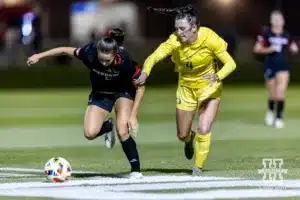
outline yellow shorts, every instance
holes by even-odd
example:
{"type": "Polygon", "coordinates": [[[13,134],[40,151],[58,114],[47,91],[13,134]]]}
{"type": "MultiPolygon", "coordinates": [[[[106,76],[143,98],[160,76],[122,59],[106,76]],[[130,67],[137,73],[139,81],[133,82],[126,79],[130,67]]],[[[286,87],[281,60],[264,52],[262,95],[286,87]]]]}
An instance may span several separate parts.
{"type": "Polygon", "coordinates": [[[176,93],[177,103],[176,107],[181,110],[190,111],[194,111],[201,108],[201,102],[208,99],[212,98],[216,99],[220,99],[222,91],[222,84],[220,83],[215,83],[215,84],[211,86],[207,86],[203,88],[191,88],[179,85],[176,93]]]}

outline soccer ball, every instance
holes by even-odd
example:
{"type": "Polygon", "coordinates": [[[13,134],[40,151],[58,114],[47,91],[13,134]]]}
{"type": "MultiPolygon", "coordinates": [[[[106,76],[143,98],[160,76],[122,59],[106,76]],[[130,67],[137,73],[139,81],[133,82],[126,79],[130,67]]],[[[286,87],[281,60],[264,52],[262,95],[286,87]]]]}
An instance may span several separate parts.
{"type": "Polygon", "coordinates": [[[53,157],[47,161],[44,168],[44,172],[47,176],[47,180],[51,182],[63,182],[69,179],[71,176],[72,171],[70,163],[65,159],[61,157],[53,157]]]}

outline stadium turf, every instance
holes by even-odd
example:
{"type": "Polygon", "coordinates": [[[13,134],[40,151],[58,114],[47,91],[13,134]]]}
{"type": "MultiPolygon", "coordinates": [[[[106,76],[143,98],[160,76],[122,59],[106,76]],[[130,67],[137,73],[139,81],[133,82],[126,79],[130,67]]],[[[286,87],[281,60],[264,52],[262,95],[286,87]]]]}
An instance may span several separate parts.
{"type": "MultiPolygon", "coordinates": [[[[59,90],[22,90],[2,91],[0,101],[0,168],[28,168],[42,170],[46,161],[53,156],[61,156],[69,160],[74,170],[100,172],[108,176],[128,173],[129,167],[118,141],[114,149],[105,149],[103,138],[99,138],[93,141],[88,141],[83,137],[82,125],[89,89],[63,89],[59,90]]],[[[204,176],[235,177],[250,179],[261,179],[262,175],[257,172],[263,167],[262,158],[279,158],[284,160],[283,168],[288,169],[288,173],[283,175],[285,179],[300,179],[299,164],[300,140],[298,116],[300,112],[299,101],[300,95],[297,87],[293,87],[288,90],[285,116],[286,128],[279,130],[265,126],[263,122],[266,105],[266,93],[264,88],[244,87],[224,87],[221,109],[213,130],[213,140],[210,154],[205,167],[204,176]]],[[[145,175],[190,175],[193,162],[185,159],[183,151],[183,144],[176,139],[175,110],[175,87],[168,88],[146,88],[146,94],[142,105],[140,117],[140,131],[136,139],[140,153],[142,169],[145,175]]],[[[0,172],[0,182],[14,182],[44,180],[44,176],[40,173],[28,172],[31,176],[25,177],[17,176],[2,176],[6,173],[13,173],[3,169],[0,172]]],[[[81,179],[92,178],[98,175],[92,173],[74,174],[74,179],[81,179]]],[[[174,192],[184,191],[183,188],[174,192]]],[[[189,191],[196,191],[192,187],[189,191]]],[[[20,174],[27,172],[14,172],[20,174]]],[[[194,127],[198,120],[195,119],[194,127]]],[[[244,185],[236,188],[244,188],[244,185]]]]}

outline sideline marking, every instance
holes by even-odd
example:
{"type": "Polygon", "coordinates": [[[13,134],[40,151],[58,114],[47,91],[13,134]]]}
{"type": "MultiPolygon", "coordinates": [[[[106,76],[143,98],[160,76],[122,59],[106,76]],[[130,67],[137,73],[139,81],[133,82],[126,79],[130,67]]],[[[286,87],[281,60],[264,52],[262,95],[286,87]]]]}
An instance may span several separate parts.
{"type": "MultiPolygon", "coordinates": [[[[199,177],[168,175],[158,175],[156,176],[146,176],[141,179],[113,178],[103,177],[93,177],[93,179],[77,180],[72,180],[62,183],[33,182],[5,183],[0,184],[0,196],[7,196],[32,197],[44,197],[70,199],[109,199],[113,200],[122,199],[130,199],[134,200],[145,199],[175,199],[216,199],[220,198],[225,199],[244,198],[287,197],[300,196],[300,180],[294,180],[272,181],[267,184],[261,180],[248,180],[237,178],[215,177],[203,176],[199,177]],[[201,189],[201,192],[193,192],[171,193],[166,190],[198,189],[197,188],[201,189]],[[257,187],[257,189],[250,188],[248,189],[238,189],[235,187],[257,187]],[[154,190],[161,191],[160,193],[150,192],[154,190]],[[270,189],[269,187],[275,187],[270,189]]],[[[0,168],[0,171],[35,172],[43,172],[43,170],[33,169],[11,168],[0,168]]],[[[1,174],[13,174],[21,178],[28,174],[0,173],[0,180],[2,179],[1,174]]],[[[102,174],[98,172],[77,171],[77,173],[102,174]]]]}

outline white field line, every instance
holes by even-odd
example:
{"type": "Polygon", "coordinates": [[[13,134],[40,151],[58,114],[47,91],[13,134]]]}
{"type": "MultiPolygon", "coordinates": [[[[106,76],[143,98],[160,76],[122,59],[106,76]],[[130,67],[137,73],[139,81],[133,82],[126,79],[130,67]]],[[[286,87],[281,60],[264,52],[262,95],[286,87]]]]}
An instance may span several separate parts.
{"type": "MultiPolygon", "coordinates": [[[[113,178],[102,177],[91,180],[72,180],[62,183],[31,182],[15,183],[4,183],[0,184],[0,195],[5,196],[40,197],[92,200],[97,199],[110,199],[114,200],[121,199],[131,199],[129,200],[148,199],[150,200],[159,199],[163,200],[168,199],[220,199],[255,198],[289,197],[300,196],[300,180],[289,180],[265,182],[261,180],[248,180],[236,178],[212,177],[205,176],[201,177],[181,176],[173,176],[168,175],[164,176],[146,176],[141,179],[113,178]],[[203,189],[199,192],[167,193],[167,190],[177,190],[181,189],[203,189]],[[250,189],[239,189],[235,187],[257,187],[258,189],[248,188],[250,189]],[[160,190],[160,193],[150,192],[154,190],[160,190]],[[226,189],[219,189],[224,187],[226,189]]],[[[43,170],[14,168],[1,168],[0,171],[35,172],[43,172],[43,170]]],[[[94,173],[92,172],[78,171],[85,173],[94,173]]]]}
{"type": "Polygon", "coordinates": [[[0,173],[0,176],[1,178],[6,177],[34,177],[39,175],[33,174],[27,174],[13,173],[0,173]]]}
{"type": "MultiPolygon", "coordinates": [[[[19,168],[3,167],[5,168],[0,168],[0,171],[4,171],[19,172],[23,172],[40,173],[44,173],[44,170],[39,169],[23,168],[19,168]]],[[[77,174],[92,174],[99,175],[104,174],[100,172],[86,171],[75,171],[77,170],[73,171],[72,173],[77,174]]]]}
{"type": "Polygon", "coordinates": [[[237,180],[233,181],[229,180],[225,180],[223,181],[209,181],[187,182],[189,181],[178,183],[171,183],[149,184],[142,184],[134,185],[134,184],[106,186],[105,189],[112,191],[131,191],[164,190],[168,190],[183,189],[181,188],[188,189],[210,189],[224,187],[224,188],[231,187],[229,188],[240,187],[254,187],[274,189],[280,189],[278,188],[286,189],[290,188],[291,189],[296,189],[294,188],[300,189],[300,181],[298,180],[275,181],[268,183],[268,184],[263,181],[259,180],[237,180]]]}
{"type": "MultiPolygon", "coordinates": [[[[170,182],[175,184],[184,182],[205,181],[229,180],[233,178],[211,177],[202,177],[180,176],[146,176],[145,178],[139,179],[117,178],[109,178],[105,177],[93,180],[73,180],[62,183],[59,183],[59,186],[60,187],[86,186],[95,187],[101,186],[102,187],[110,185],[117,185],[124,184],[128,186],[130,184],[142,184],[149,183],[157,185],[170,182]]],[[[8,183],[0,184],[0,189],[17,189],[34,187],[37,188],[44,188],[57,187],[58,183],[38,182],[30,182],[28,183],[8,183]]],[[[195,183],[190,183],[193,184],[195,183]]]]}
{"type": "Polygon", "coordinates": [[[134,200],[143,199],[161,199],[159,200],[172,199],[176,200],[179,199],[219,199],[217,198],[226,199],[246,198],[273,197],[285,197],[300,196],[300,190],[275,190],[253,189],[246,189],[240,190],[236,189],[218,190],[196,192],[192,192],[179,194],[173,194],[159,193],[161,194],[150,193],[116,192],[105,191],[105,190],[101,188],[80,187],[68,188],[64,188],[58,187],[56,188],[31,188],[8,190],[0,190],[0,195],[10,196],[45,197],[55,198],[72,199],[85,199],[89,200],[100,199],[130,199],[134,200]]]}

